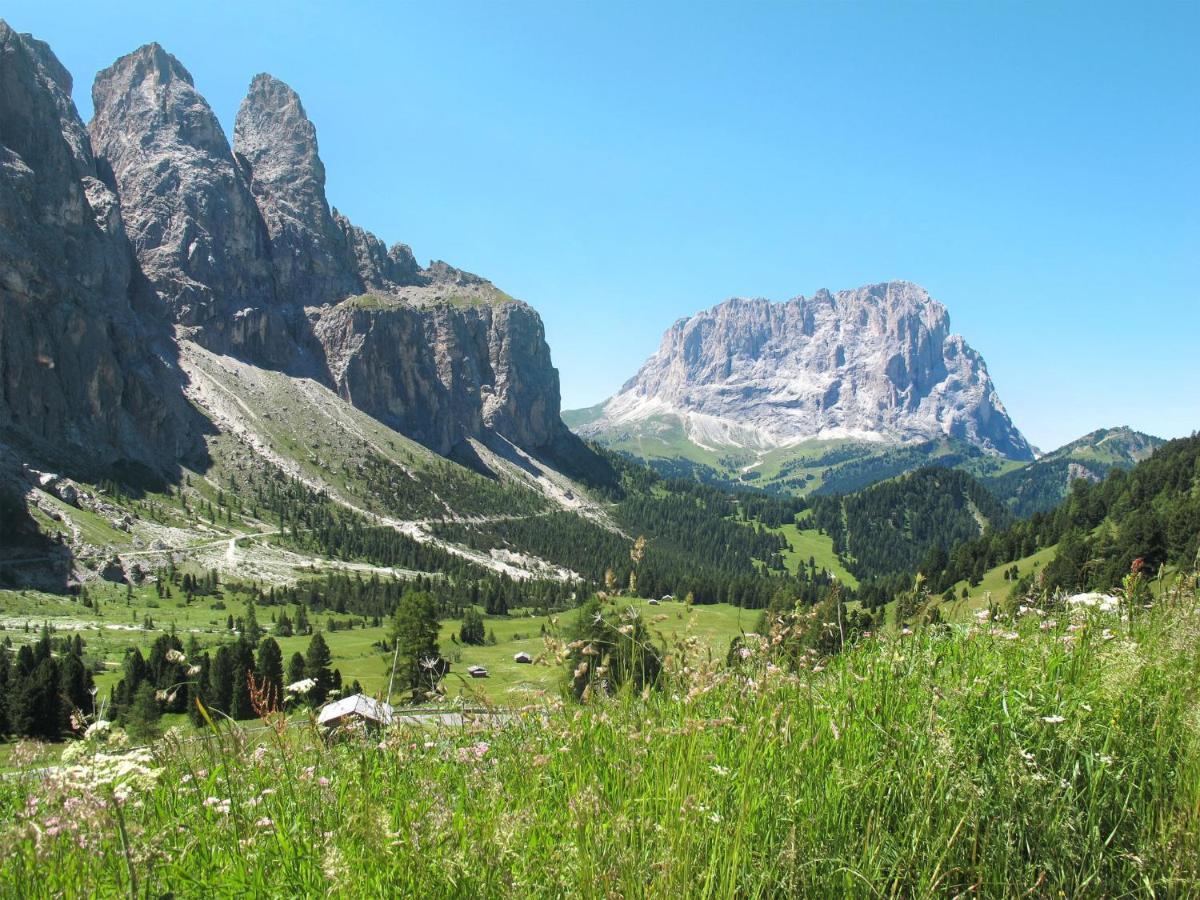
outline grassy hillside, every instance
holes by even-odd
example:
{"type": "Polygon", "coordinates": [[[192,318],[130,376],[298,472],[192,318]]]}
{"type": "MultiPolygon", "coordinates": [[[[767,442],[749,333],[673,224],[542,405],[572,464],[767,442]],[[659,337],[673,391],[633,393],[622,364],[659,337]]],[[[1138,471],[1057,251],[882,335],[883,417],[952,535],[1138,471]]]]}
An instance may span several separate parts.
{"type": "Polygon", "coordinates": [[[1016,515],[1023,518],[1052,509],[1068,496],[1072,482],[1079,479],[1099,482],[1113,469],[1128,469],[1147,458],[1165,442],[1161,439],[1125,428],[1112,428],[1095,431],[1054,451],[1031,463],[989,475],[984,483],[1016,515]]]}
{"type": "Polygon", "coordinates": [[[962,471],[929,467],[848,495],[816,498],[812,501],[811,523],[832,538],[833,547],[846,562],[846,567],[861,579],[916,572],[927,557],[933,553],[945,554],[953,545],[982,534],[985,529],[1006,523],[1008,516],[1004,508],[973,478],[962,471]]]}
{"type": "Polygon", "coordinates": [[[12,896],[196,893],[232,895],[447,896],[1186,896],[1200,878],[1200,759],[1196,729],[1200,655],[1196,587],[1191,584],[1132,625],[1105,618],[1001,623],[869,640],[833,658],[788,671],[753,646],[737,669],[718,670],[682,653],[669,661],[665,691],[452,726],[420,722],[385,733],[326,741],[308,729],[246,731],[225,723],[205,742],[168,741],[119,768],[109,763],[0,781],[0,882],[12,896]]]}
{"type": "Polygon", "coordinates": [[[779,530],[789,542],[789,548],[784,554],[784,561],[789,570],[794,572],[809,565],[810,559],[814,561],[818,569],[825,569],[837,577],[839,581],[853,588],[858,587],[858,579],[845,567],[835,551],[832,539],[814,528],[804,528],[796,524],[782,525],[779,530]]]}

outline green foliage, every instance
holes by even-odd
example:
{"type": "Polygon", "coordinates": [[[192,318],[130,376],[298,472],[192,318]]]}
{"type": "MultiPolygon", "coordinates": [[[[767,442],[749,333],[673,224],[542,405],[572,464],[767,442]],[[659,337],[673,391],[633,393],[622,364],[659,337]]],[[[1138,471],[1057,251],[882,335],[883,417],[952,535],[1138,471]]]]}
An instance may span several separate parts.
{"type": "Polygon", "coordinates": [[[954,545],[979,536],[985,526],[994,528],[1005,524],[1010,518],[1006,510],[973,478],[964,472],[939,468],[924,468],[895,480],[878,484],[856,494],[842,497],[818,497],[812,499],[812,522],[832,537],[835,549],[847,559],[846,566],[861,579],[913,572],[932,549],[944,552],[954,545]]]}
{"type": "Polygon", "coordinates": [[[1171,606],[1148,611],[1132,623],[1094,619],[1042,629],[1033,620],[969,629],[924,628],[907,637],[865,639],[837,654],[788,668],[752,649],[735,669],[719,669],[694,656],[677,657],[660,675],[667,689],[542,709],[465,729],[430,729],[415,739],[411,728],[328,743],[307,729],[239,736],[227,725],[201,745],[167,745],[153,763],[164,770],[136,788],[137,803],[99,805],[97,786],[50,790],[37,781],[0,780],[0,820],[8,821],[0,880],[11,896],[125,895],[136,878],[138,896],[185,892],[221,896],[697,896],[716,897],[1189,896],[1200,879],[1200,751],[1194,731],[1200,646],[1194,589],[1171,606]]]}
{"type": "Polygon", "coordinates": [[[332,656],[327,643],[321,633],[317,631],[313,635],[304,658],[304,667],[305,677],[313,679],[317,684],[308,692],[308,700],[315,707],[324,702],[333,686],[333,674],[331,670],[332,656]]]}
{"type": "Polygon", "coordinates": [[[132,740],[141,743],[149,742],[160,734],[161,709],[155,695],[155,691],[148,682],[143,682],[137,689],[125,719],[126,730],[132,740]]]}
{"type": "Polygon", "coordinates": [[[657,686],[662,669],[662,650],[654,641],[637,609],[630,606],[605,606],[598,598],[593,598],[580,608],[576,623],[568,635],[566,662],[569,688],[575,699],[586,700],[598,695],[608,695],[626,688],[640,695],[657,686]]]}
{"type": "Polygon", "coordinates": [[[277,642],[272,637],[264,637],[259,645],[255,671],[255,683],[267,710],[276,710],[282,707],[284,695],[284,677],[282,652],[277,642]]]}
{"type": "Polygon", "coordinates": [[[483,645],[485,641],[485,627],[483,618],[473,606],[465,610],[459,635],[459,639],[463,644],[472,645],[483,645]]]}
{"type": "Polygon", "coordinates": [[[409,691],[414,700],[422,699],[432,694],[440,677],[444,673],[438,647],[439,628],[436,603],[431,595],[424,591],[410,590],[403,595],[392,620],[391,637],[394,645],[396,665],[396,682],[402,691],[409,691]]]}
{"type": "Polygon", "coordinates": [[[936,590],[996,566],[1031,555],[1042,548],[1058,546],[1057,553],[1036,588],[1044,592],[1111,589],[1119,585],[1137,558],[1148,572],[1156,573],[1163,564],[1192,568],[1200,548],[1200,437],[1195,436],[1164,443],[1152,456],[1127,472],[1114,468],[1103,482],[1074,481],[1069,498],[1050,513],[1039,513],[1008,528],[953,547],[941,572],[931,572],[936,590]]]}

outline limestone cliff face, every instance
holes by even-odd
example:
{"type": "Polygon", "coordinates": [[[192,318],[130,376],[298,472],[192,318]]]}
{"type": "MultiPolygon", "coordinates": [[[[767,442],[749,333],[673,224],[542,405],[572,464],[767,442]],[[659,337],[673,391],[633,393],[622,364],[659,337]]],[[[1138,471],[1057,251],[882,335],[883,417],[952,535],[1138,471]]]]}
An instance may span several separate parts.
{"type": "Polygon", "coordinates": [[[301,306],[318,305],[362,292],[363,286],[345,231],[335,222],[325,195],[325,170],[318,152],[316,132],[296,93],[284,83],[266,74],[256,75],[238,112],[234,133],[234,151],[243,163],[269,237],[271,262],[279,296],[283,302],[301,306]]]}
{"type": "Polygon", "coordinates": [[[463,440],[496,432],[531,450],[560,435],[558,382],[537,312],[503,294],[487,281],[439,262],[421,269],[406,244],[388,246],[329,206],[315,128],[295,91],[266,73],[255,77],[237,115],[232,148],[183,64],[152,43],[117,61],[96,77],[90,138],[120,200],[121,218],[136,260],[158,303],[186,338],[264,366],[311,375],[337,388],[348,401],[445,453],[463,440]]]}
{"type": "Polygon", "coordinates": [[[70,77],[45,46],[0,24],[0,384],[0,429],[22,439],[87,448],[99,457],[171,461],[195,438],[172,359],[181,338],[264,367],[317,377],[371,414],[446,454],[467,439],[497,434],[533,451],[560,437],[558,381],[537,313],[484,280],[439,262],[420,268],[407,245],[388,246],[329,207],[315,130],[294,90],[268,75],[256,76],[238,114],[233,147],[184,66],[156,44],[145,45],[98,74],[92,91],[96,117],[85,130],[70,100],[70,77]]]}
{"type": "Polygon", "coordinates": [[[149,44],[120,59],[97,75],[92,92],[95,114],[89,128],[93,145],[120,197],[123,222],[142,272],[156,295],[185,334],[214,350],[237,353],[270,365],[286,365],[295,355],[301,318],[277,297],[267,231],[245,173],[236,161],[221,126],[182,64],[156,44],[149,44]]]}
{"type": "Polygon", "coordinates": [[[959,335],[951,334],[946,309],[917,285],[892,281],[833,294],[827,291],[781,303],[760,299],[733,299],[677,323],[665,333],[659,350],[604,408],[601,417],[580,430],[598,436],[666,415],[679,418],[696,443],[768,448],[820,437],[902,441],[947,436],[963,439],[985,450],[1017,459],[1032,459],[1030,447],[1011,422],[994,388],[983,360],[959,335]]]}
{"type": "Polygon", "coordinates": [[[330,372],[340,394],[355,406],[444,454],[464,440],[494,432],[529,451],[543,448],[564,432],[559,415],[559,377],[552,365],[540,318],[530,306],[502,295],[486,282],[465,286],[438,280],[400,297],[366,296],[352,299],[321,313],[315,331],[326,351],[330,372]]]}
{"type": "Polygon", "coordinates": [[[131,305],[134,271],[117,198],[100,178],[87,133],[70,98],[71,78],[46,45],[0,22],[0,428],[9,439],[32,444],[52,456],[76,456],[98,465],[121,459],[137,460],[155,468],[196,446],[175,375],[148,347],[166,343],[161,329],[140,319],[131,305]]]}

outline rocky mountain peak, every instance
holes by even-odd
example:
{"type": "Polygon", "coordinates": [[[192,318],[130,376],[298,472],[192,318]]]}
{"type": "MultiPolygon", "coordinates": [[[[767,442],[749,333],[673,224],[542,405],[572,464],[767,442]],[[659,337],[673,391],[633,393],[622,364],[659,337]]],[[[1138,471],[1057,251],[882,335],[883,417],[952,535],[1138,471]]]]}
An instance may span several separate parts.
{"type": "Polygon", "coordinates": [[[46,44],[15,32],[0,20],[0,246],[0,440],[16,437],[57,457],[81,456],[92,467],[120,458],[137,460],[156,468],[192,447],[190,427],[172,375],[149,348],[161,336],[137,318],[130,302],[134,274],[115,195],[100,179],[87,134],[70,97],[71,78],[46,44]]]}
{"type": "Polygon", "coordinates": [[[89,128],[94,151],[103,159],[121,201],[122,218],[143,274],[162,306],[198,341],[215,350],[237,353],[275,365],[287,364],[297,353],[296,318],[278,305],[267,233],[244,172],[235,160],[219,121],[180,62],[153,43],[121,58],[97,75],[93,88],[94,116],[89,128]]]}
{"type": "Polygon", "coordinates": [[[267,73],[255,76],[237,115],[234,132],[234,151],[245,164],[252,192],[262,215],[270,239],[272,260],[279,294],[286,302],[303,306],[334,302],[362,291],[365,286],[345,231],[336,224],[325,194],[325,169],[319,154],[316,131],[294,89],[267,73]]]}
{"type": "Polygon", "coordinates": [[[705,446],[781,447],[812,439],[844,438],[874,441],[907,441],[947,436],[963,439],[985,450],[1019,459],[1031,458],[1030,447],[1008,419],[981,358],[960,336],[951,334],[948,311],[919,285],[898,280],[832,293],[826,290],[779,303],[760,298],[735,298],[677,322],[665,334],[659,349],[605,406],[602,416],[581,429],[592,436],[665,416],[681,420],[691,440],[705,446]]]}

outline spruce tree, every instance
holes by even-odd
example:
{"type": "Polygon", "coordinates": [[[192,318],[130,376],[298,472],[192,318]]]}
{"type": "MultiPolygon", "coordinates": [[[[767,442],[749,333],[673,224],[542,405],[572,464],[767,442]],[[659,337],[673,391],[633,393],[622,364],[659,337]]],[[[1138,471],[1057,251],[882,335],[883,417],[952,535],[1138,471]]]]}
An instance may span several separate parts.
{"type": "Polygon", "coordinates": [[[314,634],[309,646],[304,660],[306,677],[314,679],[316,683],[308,695],[309,702],[315,706],[324,702],[333,685],[331,668],[332,656],[327,644],[319,631],[314,634]]]}
{"type": "Polygon", "coordinates": [[[255,675],[257,684],[269,709],[276,710],[282,708],[283,692],[283,666],[282,653],[277,642],[272,637],[264,637],[259,645],[255,675]]]}
{"type": "Polygon", "coordinates": [[[208,692],[212,708],[225,714],[230,714],[234,689],[235,652],[229,645],[222,645],[217,649],[210,667],[208,692]]]}
{"type": "Polygon", "coordinates": [[[303,655],[297,651],[292,656],[289,661],[287,672],[287,683],[292,684],[302,680],[306,677],[305,666],[305,661],[303,655]]]}
{"type": "Polygon", "coordinates": [[[76,709],[86,714],[92,712],[92,698],[90,690],[94,682],[82,659],[72,651],[64,657],[61,664],[61,693],[72,709],[76,709]]]}
{"type": "Polygon", "coordinates": [[[392,637],[397,649],[397,684],[415,692],[431,689],[435,680],[431,665],[439,661],[437,608],[433,597],[425,591],[408,591],[402,596],[392,620],[392,637]]]}
{"type": "Polygon", "coordinates": [[[229,714],[235,719],[240,720],[253,718],[256,714],[252,705],[249,682],[255,666],[253,646],[243,634],[234,646],[234,656],[233,687],[229,714]]]}
{"type": "Polygon", "coordinates": [[[60,696],[60,673],[58,664],[52,657],[39,661],[29,676],[17,687],[12,717],[15,733],[47,740],[59,740],[66,724],[67,712],[60,696]]]}
{"type": "Polygon", "coordinates": [[[485,627],[483,618],[472,605],[465,610],[459,636],[462,643],[470,645],[483,645],[485,641],[485,627]]]}
{"type": "Polygon", "coordinates": [[[139,742],[148,742],[157,736],[159,732],[158,726],[161,712],[154,690],[148,682],[144,682],[137,690],[126,718],[127,731],[133,740],[139,742]]]}

